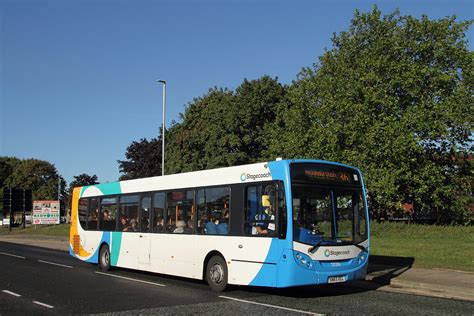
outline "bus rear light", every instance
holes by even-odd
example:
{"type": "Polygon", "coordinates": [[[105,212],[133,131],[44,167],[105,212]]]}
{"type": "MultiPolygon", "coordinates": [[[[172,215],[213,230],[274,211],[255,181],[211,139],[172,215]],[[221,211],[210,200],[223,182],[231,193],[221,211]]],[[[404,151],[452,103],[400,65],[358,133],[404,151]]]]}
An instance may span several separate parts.
{"type": "Polygon", "coordinates": [[[73,251],[75,254],[79,254],[80,250],[80,236],[78,235],[74,235],[73,238],[73,251]]]}

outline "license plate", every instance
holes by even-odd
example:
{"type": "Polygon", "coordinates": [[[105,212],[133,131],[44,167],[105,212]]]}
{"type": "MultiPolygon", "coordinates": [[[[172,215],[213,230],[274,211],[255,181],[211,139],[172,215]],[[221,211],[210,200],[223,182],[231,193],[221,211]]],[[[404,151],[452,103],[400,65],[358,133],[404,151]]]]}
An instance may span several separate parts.
{"type": "Polygon", "coordinates": [[[346,276],[336,276],[332,277],[329,277],[328,279],[328,283],[336,283],[345,282],[346,280],[346,276]]]}

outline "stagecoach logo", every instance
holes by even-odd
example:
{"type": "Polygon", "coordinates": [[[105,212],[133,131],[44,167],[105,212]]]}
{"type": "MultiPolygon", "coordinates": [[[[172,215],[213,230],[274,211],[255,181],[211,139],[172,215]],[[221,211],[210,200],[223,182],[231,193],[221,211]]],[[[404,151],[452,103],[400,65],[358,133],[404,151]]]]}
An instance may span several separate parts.
{"type": "Polygon", "coordinates": [[[271,173],[269,172],[265,173],[255,174],[243,173],[242,173],[240,177],[241,181],[244,182],[248,179],[252,180],[256,180],[268,178],[271,178],[271,173]]]}
{"type": "Polygon", "coordinates": [[[336,256],[336,257],[342,255],[349,255],[350,253],[350,251],[349,250],[339,251],[335,251],[327,249],[326,249],[324,253],[325,257],[336,256]]]}

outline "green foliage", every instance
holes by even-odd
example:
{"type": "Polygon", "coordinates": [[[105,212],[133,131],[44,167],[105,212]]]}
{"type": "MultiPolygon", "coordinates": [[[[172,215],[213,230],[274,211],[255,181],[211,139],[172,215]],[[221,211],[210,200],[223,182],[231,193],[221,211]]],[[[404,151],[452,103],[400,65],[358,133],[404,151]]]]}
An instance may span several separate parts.
{"type": "Polygon", "coordinates": [[[48,162],[36,159],[30,159],[20,160],[16,159],[14,165],[10,173],[3,183],[3,187],[12,188],[23,188],[32,190],[32,196],[33,200],[40,200],[44,199],[48,200],[53,199],[57,199],[58,195],[58,180],[60,177],[61,185],[61,190],[60,195],[64,197],[66,184],[65,180],[59,175],[55,166],[48,162]]]}
{"type": "Polygon", "coordinates": [[[333,35],[333,45],[312,68],[304,69],[289,90],[285,105],[280,107],[279,117],[273,129],[272,143],[267,156],[308,157],[339,161],[360,167],[365,175],[374,216],[383,217],[385,211],[399,208],[403,202],[413,203],[420,215],[423,211],[434,213],[439,223],[466,223],[472,216],[465,203],[472,191],[472,166],[468,160],[472,142],[473,112],[473,76],[472,72],[473,54],[469,51],[464,36],[471,22],[456,22],[454,17],[431,21],[425,16],[419,19],[394,13],[383,17],[375,6],[371,13],[356,12],[348,31],[333,35]]]}
{"type": "Polygon", "coordinates": [[[74,176],[74,180],[69,184],[69,188],[67,192],[67,195],[64,200],[66,201],[66,205],[69,207],[71,204],[72,193],[74,188],[77,187],[82,187],[82,186],[98,184],[98,178],[95,174],[91,176],[85,173],[77,176],[74,176]]]}
{"type": "Polygon", "coordinates": [[[146,139],[142,139],[138,142],[134,141],[127,149],[125,154],[126,156],[126,160],[118,160],[119,165],[119,169],[122,174],[119,180],[127,180],[145,177],[148,177],[161,175],[161,164],[162,156],[161,157],[162,146],[161,139],[156,139],[154,138],[149,141],[146,139]]]}
{"type": "Polygon", "coordinates": [[[265,76],[253,81],[245,80],[235,91],[213,88],[205,95],[196,99],[188,105],[180,123],[175,125],[170,129],[167,143],[166,164],[167,173],[183,172],[250,163],[264,160],[262,153],[268,148],[269,140],[267,136],[267,126],[276,120],[276,109],[286,93],[286,88],[270,77],[265,76]]]}
{"type": "Polygon", "coordinates": [[[15,157],[0,157],[0,187],[3,187],[6,180],[12,173],[16,165],[21,162],[21,160],[15,157]]]}
{"type": "Polygon", "coordinates": [[[20,163],[20,159],[19,159],[15,157],[0,157],[0,200],[4,199],[3,198],[3,189],[5,186],[5,182],[11,174],[12,174],[13,170],[18,163],[20,163]]]}
{"type": "Polygon", "coordinates": [[[72,193],[73,188],[78,187],[80,187],[90,185],[98,184],[98,178],[95,174],[91,176],[87,174],[84,173],[77,176],[74,176],[74,180],[70,183],[69,188],[69,192],[72,193]]]}

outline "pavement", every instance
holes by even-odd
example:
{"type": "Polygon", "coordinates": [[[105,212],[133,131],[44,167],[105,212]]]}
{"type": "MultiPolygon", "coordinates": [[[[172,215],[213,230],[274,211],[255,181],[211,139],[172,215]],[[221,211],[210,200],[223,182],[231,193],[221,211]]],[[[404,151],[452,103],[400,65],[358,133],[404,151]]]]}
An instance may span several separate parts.
{"type": "MultiPolygon", "coordinates": [[[[444,269],[435,269],[413,268],[412,265],[415,259],[392,257],[370,256],[368,273],[365,281],[356,281],[348,283],[349,286],[360,288],[399,293],[454,299],[474,302],[474,273],[470,272],[444,269]]],[[[0,241],[34,246],[65,251],[69,251],[68,237],[62,236],[19,235],[16,234],[12,235],[0,235],[0,241]]]]}

